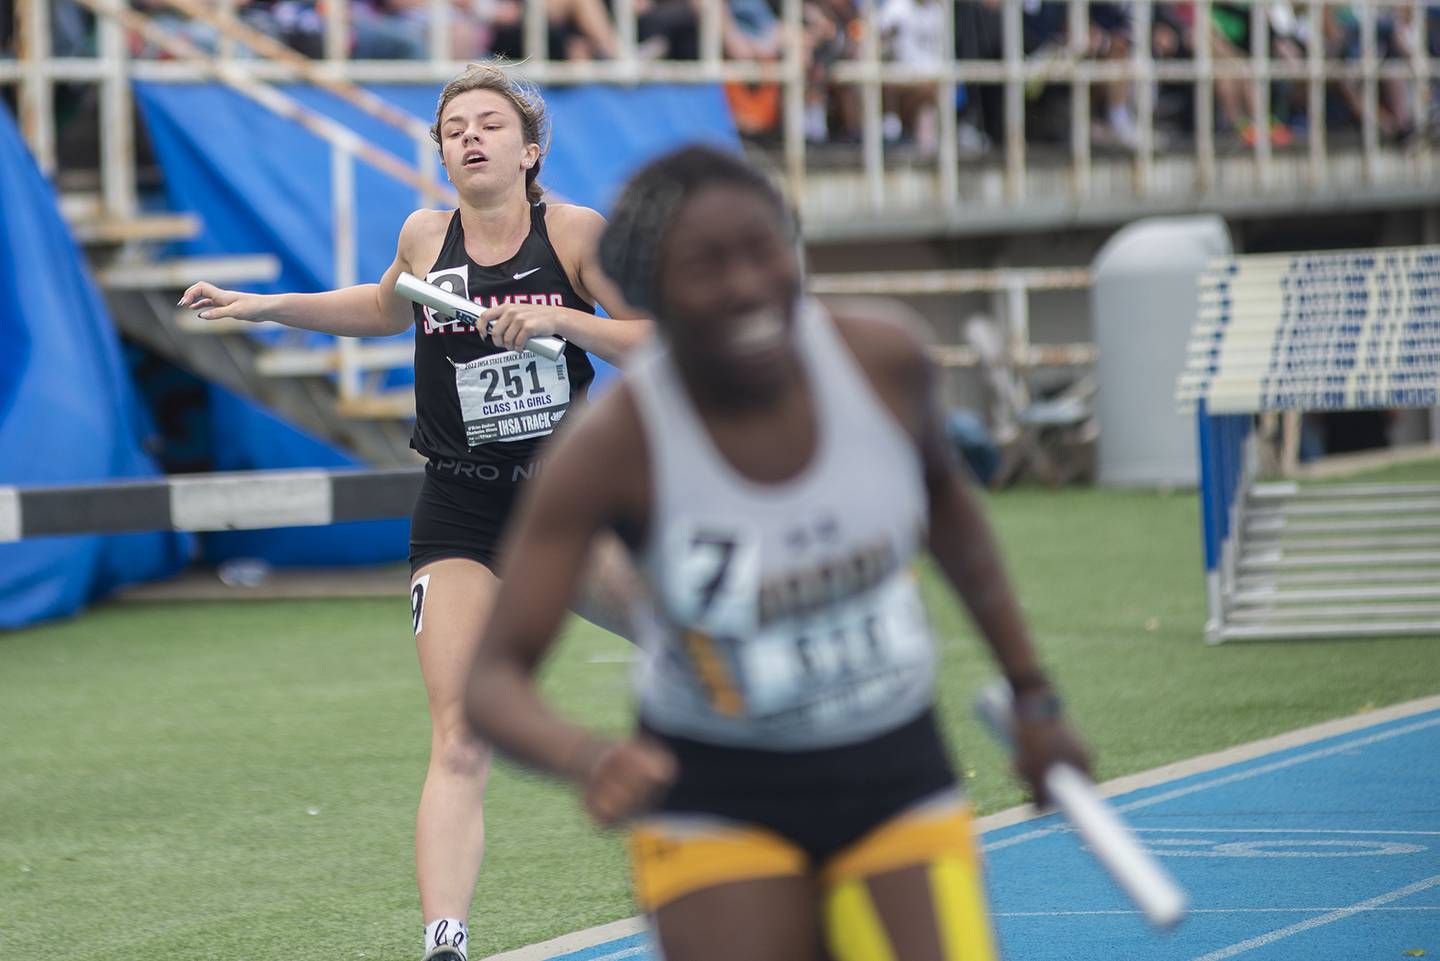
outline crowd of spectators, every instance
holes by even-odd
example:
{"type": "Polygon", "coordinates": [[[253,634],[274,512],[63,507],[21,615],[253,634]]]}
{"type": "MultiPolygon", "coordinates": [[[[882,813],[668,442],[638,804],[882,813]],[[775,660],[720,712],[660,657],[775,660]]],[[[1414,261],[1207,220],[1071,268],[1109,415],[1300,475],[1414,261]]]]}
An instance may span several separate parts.
{"type": "MultiPolygon", "coordinates": [[[[1068,3],[1036,0],[961,0],[955,6],[952,37],[946,30],[945,0],[802,0],[801,48],[806,61],[805,134],[812,143],[859,141],[861,131],[859,87],[833,82],[832,65],[861,55],[870,3],[883,59],[919,68],[940,64],[952,54],[966,60],[1002,60],[1004,4],[1019,3],[1024,56],[1042,61],[1131,59],[1136,42],[1146,42],[1156,60],[1193,58],[1199,30],[1205,30],[1217,65],[1254,55],[1251,4],[1212,3],[1209,23],[1197,24],[1197,4],[1180,1],[1155,4],[1148,37],[1137,39],[1131,3],[1090,2],[1082,37],[1071,37],[1068,3]]],[[[779,61],[788,44],[777,0],[631,0],[636,13],[638,54],[645,59],[697,59],[702,3],[722,3],[722,49],[728,60],[779,61]]],[[[1217,131],[1249,144],[1266,135],[1277,148],[1304,141],[1310,127],[1306,81],[1275,81],[1270,85],[1269,116],[1260,117],[1255,87],[1249,80],[1221,77],[1213,82],[1217,131]]],[[[1312,46],[1319,44],[1327,61],[1355,61],[1362,55],[1362,19],[1352,5],[1322,4],[1319,35],[1312,35],[1308,2],[1263,2],[1269,57],[1277,64],[1304,63],[1312,46]]],[[[430,56],[431,0],[350,0],[350,56],[363,59],[422,59],[430,56]]],[[[524,0],[450,0],[449,55],[455,59],[524,56],[524,0]]],[[[612,0],[547,0],[549,57],[569,61],[613,59],[620,54],[612,0]]],[[[311,56],[322,54],[326,27],[323,0],[231,0],[241,21],[311,56]]],[[[939,104],[933,83],[890,84],[883,92],[884,137],[909,143],[922,154],[937,150],[939,104]]],[[[1138,142],[1133,81],[1098,82],[1091,89],[1092,142],[1103,147],[1133,148],[1138,142]]],[[[955,103],[962,152],[984,152],[1003,137],[1003,87],[991,84],[961,86],[955,103]]],[[[1037,82],[1025,86],[1027,138],[1069,142],[1070,93],[1064,84],[1037,82]]],[[[777,86],[733,84],[726,90],[741,133],[756,138],[779,136],[782,97],[777,86]]],[[[1380,83],[1377,119],[1382,136],[1400,141],[1427,126],[1427,118],[1413,116],[1413,82],[1388,78],[1380,83]]],[[[1374,6],[1375,51],[1381,60],[1404,60],[1415,54],[1414,7],[1374,6]]],[[[87,34],[88,15],[72,0],[56,0],[50,5],[56,54],[74,56],[94,52],[93,31],[87,34]]],[[[1193,85],[1168,83],[1157,90],[1157,141],[1184,135],[1193,129],[1193,85]]],[[[1334,79],[1327,84],[1326,119],[1331,128],[1359,125],[1363,109],[1361,81],[1334,79]]],[[[214,50],[219,38],[210,26],[182,17],[160,0],[131,1],[202,47],[214,50]]],[[[1440,56],[1440,3],[1425,6],[1427,55],[1440,56]]],[[[0,29],[10,28],[14,0],[0,0],[0,29]]],[[[136,42],[136,55],[161,56],[161,52],[136,42]]]]}

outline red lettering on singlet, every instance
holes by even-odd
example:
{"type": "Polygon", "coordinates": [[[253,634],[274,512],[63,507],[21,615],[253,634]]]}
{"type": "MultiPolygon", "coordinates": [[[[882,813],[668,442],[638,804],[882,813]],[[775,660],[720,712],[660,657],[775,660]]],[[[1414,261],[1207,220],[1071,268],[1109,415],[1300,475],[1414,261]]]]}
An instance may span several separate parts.
{"type": "MultiPolygon", "coordinates": [[[[532,304],[542,306],[565,307],[564,295],[557,293],[539,293],[533,294],[506,295],[502,298],[491,294],[488,305],[484,296],[472,297],[472,302],[482,309],[488,309],[504,304],[532,304]]],[[[477,332],[478,328],[472,325],[458,325],[435,317],[429,308],[424,308],[425,323],[423,330],[426,335],[444,332],[455,333],[464,333],[477,332]]]]}

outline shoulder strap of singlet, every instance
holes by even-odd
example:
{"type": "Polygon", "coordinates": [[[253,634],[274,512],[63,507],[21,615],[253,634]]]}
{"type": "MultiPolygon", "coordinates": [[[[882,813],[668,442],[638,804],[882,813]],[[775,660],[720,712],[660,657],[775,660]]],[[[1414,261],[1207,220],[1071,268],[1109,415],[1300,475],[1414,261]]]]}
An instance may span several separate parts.
{"type": "Polygon", "coordinates": [[[448,247],[463,237],[463,227],[461,219],[460,210],[457,208],[452,214],[447,230],[444,241],[444,247],[448,247]]]}
{"type": "Polygon", "coordinates": [[[665,501],[678,479],[675,475],[678,466],[686,462],[692,466],[706,463],[706,452],[701,444],[701,424],[676,370],[668,349],[660,336],[655,336],[634,350],[628,362],[625,377],[635,398],[648,448],[656,517],[661,515],[668,506],[665,501]]]}
{"type": "Polygon", "coordinates": [[[855,357],[826,310],[815,300],[807,297],[802,299],[797,309],[796,326],[797,339],[806,369],[819,392],[828,399],[826,386],[840,380],[838,393],[849,394],[859,385],[870,391],[870,386],[855,357]]]}
{"type": "Polygon", "coordinates": [[[463,228],[461,223],[460,212],[458,208],[453,211],[441,246],[434,261],[429,269],[433,271],[455,266],[455,249],[458,244],[463,255],[463,228]]]}
{"type": "Polygon", "coordinates": [[[683,388],[673,368],[673,362],[662,338],[657,335],[635,349],[629,361],[626,376],[634,395],[650,441],[653,461],[657,444],[669,444],[693,426],[689,421],[688,398],[682,394],[683,388]]]}
{"type": "Polygon", "coordinates": [[[806,297],[800,304],[797,320],[797,332],[806,368],[824,416],[851,432],[863,424],[899,432],[904,430],[876,391],[853,351],[840,332],[834,320],[818,301],[806,297]]]}
{"type": "MultiPolygon", "coordinates": [[[[542,201],[531,205],[532,235],[537,235],[548,251],[558,269],[564,273],[564,264],[549,235],[547,219],[547,204],[542,201]]],[[[568,283],[568,275],[566,277],[568,283]]]]}
{"type": "Polygon", "coordinates": [[[551,240],[548,231],[547,215],[548,206],[546,202],[542,201],[531,204],[532,235],[540,238],[567,288],[577,301],[588,304],[579,294],[571,280],[565,264],[551,240]]]}

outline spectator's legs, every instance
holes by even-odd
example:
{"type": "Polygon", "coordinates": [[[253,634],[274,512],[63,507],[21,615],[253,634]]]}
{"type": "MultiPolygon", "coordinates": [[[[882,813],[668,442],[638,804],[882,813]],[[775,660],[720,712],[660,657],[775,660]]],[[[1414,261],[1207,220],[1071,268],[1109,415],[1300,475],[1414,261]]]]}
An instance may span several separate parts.
{"type": "MultiPolygon", "coordinates": [[[[1359,56],[1359,40],[1358,33],[1336,8],[1326,5],[1323,12],[1323,21],[1327,56],[1332,59],[1352,61],[1359,56]]],[[[1339,80],[1332,83],[1332,89],[1336,92],[1349,120],[1357,124],[1363,121],[1363,103],[1358,82],[1339,80]]]]}
{"type": "MultiPolygon", "coordinates": [[[[1249,83],[1243,79],[1230,77],[1226,78],[1217,77],[1215,81],[1215,97],[1222,128],[1233,131],[1241,130],[1255,115],[1256,107],[1253,91],[1249,83]]],[[[1212,58],[1217,64],[1234,62],[1243,58],[1242,52],[1217,29],[1211,27],[1212,58]]]]}
{"type": "Polygon", "coordinates": [[[699,59],[698,12],[687,0],[664,0],[650,6],[639,14],[637,25],[637,37],[642,45],[652,46],[659,57],[672,60],[695,60],[699,59]]]}
{"type": "Polygon", "coordinates": [[[841,136],[850,141],[859,141],[862,131],[862,113],[859,88],[853,85],[843,84],[834,84],[829,87],[829,100],[834,106],[839,117],[841,136]]]}
{"type": "Polygon", "coordinates": [[[828,139],[828,102],[827,95],[828,83],[824,71],[812,71],[806,88],[805,99],[805,135],[807,140],[814,143],[825,143],[828,139]]]}
{"type": "Polygon", "coordinates": [[[573,25],[578,35],[589,48],[584,51],[574,43],[575,37],[567,41],[567,54],[571,54],[571,59],[589,59],[589,54],[612,60],[619,54],[619,45],[615,27],[602,0],[548,0],[547,9],[551,23],[568,23],[573,25]]]}
{"type": "Polygon", "coordinates": [[[381,12],[367,3],[352,3],[350,8],[354,42],[352,56],[358,59],[399,60],[412,60],[425,59],[428,55],[428,20],[421,12],[388,14],[381,12]]]}
{"type": "MultiPolygon", "coordinates": [[[[934,86],[919,84],[889,86],[884,89],[884,98],[887,114],[899,119],[901,130],[912,139],[922,154],[927,155],[933,154],[937,148],[936,95],[934,86]]],[[[892,122],[889,133],[898,133],[892,122]]]]}
{"type": "MultiPolygon", "coordinates": [[[[1139,137],[1133,110],[1134,90],[1131,81],[1113,81],[1103,85],[1101,94],[1104,108],[1105,122],[1111,133],[1121,145],[1132,148],[1138,145],[1139,137]]],[[[1090,49],[1103,60],[1124,61],[1130,57],[1131,51],[1129,37],[1119,32],[1110,32],[1091,26],[1090,49]]]]}
{"type": "MultiPolygon", "coordinates": [[[[1277,84],[1278,93],[1273,102],[1283,105],[1287,122],[1297,120],[1303,116],[1307,108],[1306,84],[1285,81],[1277,84]]],[[[1290,65],[1302,65],[1305,59],[1305,51],[1296,40],[1290,37],[1276,37],[1272,44],[1272,55],[1275,60],[1290,65]]]]}
{"type": "MultiPolygon", "coordinates": [[[[1409,83],[1401,78],[1388,78],[1380,80],[1381,122],[1387,136],[1403,138],[1415,129],[1409,83]]],[[[1408,60],[1414,50],[1410,34],[1411,10],[1407,8],[1396,8],[1377,25],[1379,49],[1382,60],[1408,60]]]]}
{"type": "Polygon", "coordinates": [[[94,54],[94,46],[91,40],[90,26],[83,8],[73,0],[55,0],[51,13],[52,48],[56,57],[73,57],[90,56],[94,54]]]}

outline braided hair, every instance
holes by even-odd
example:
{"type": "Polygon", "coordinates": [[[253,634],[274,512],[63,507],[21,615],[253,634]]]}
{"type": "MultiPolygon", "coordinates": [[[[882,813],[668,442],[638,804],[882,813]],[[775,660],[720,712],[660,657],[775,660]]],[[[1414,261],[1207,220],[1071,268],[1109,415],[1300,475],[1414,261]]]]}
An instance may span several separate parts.
{"type": "Polygon", "coordinates": [[[790,224],[788,209],[779,191],[764,174],[736,154],[708,146],[699,145],[682,148],[655,159],[632,176],[613,207],[608,224],[599,241],[600,265],[630,304],[653,315],[659,311],[659,262],[672,221],[683,202],[704,186],[726,184],[752,190],[773,205],[779,218],[790,224]]]}

